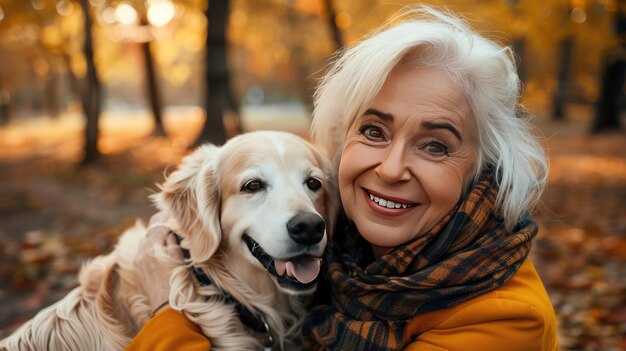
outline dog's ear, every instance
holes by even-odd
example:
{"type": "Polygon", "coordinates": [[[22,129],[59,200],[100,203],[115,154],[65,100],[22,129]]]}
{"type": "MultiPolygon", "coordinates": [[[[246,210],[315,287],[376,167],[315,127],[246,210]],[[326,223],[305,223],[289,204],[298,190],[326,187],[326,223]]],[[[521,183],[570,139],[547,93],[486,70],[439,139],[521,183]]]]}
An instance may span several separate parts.
{"type": "Polygon", "coordinates": [[[220,152],[220,148],[214,145],[208,144],[199,148],[190,155],[184,158],[178,169],[170,175],[161,186],[161,192],[154,195],[154,200],[159,208],[168,212],[176,221],[179,227],[175,229],[180,231],[179,235],[184,238],[183,245],[190,250],[191,256],[194,261],[203,262],[207,260],[215,253],[219,246],[221,238],[220,215],[220,196],[216,168],[217,158],[220,152]]]}
{"type": "Polygon", "coordinates": [[[337,169],[327,157],[318,151],[316,151],[316,156],[327,179],[324,197],[326,214],[326,219],[325,217],[328,238],[330,239],[332,236],[339,211],[340,201],[336,169],[337,169]]]}

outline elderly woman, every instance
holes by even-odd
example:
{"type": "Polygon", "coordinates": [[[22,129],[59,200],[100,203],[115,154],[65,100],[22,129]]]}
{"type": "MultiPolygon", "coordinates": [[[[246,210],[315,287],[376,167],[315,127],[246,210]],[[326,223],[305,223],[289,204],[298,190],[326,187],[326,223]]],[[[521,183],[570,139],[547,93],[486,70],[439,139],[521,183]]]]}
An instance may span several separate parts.
{"type": "Polygon", "coordinates": [[[427,8],[411,12],[421,18],[404,21],[361,42],[338,59],[318,89],[312,129],[314,140],[336,159],[341,198],[348,225],[338,232],[329,269],[331,305],[314,309],[303,331],[311,342],[325,345],[330,349],[409,349],[556,350],[556,329],[553,309],[542,283],[527,255],[538,228],[529,215],[538,201],[546,180],[547,166],[542,150],[531,134],[526,120],[518,116],[519,81],[511,51],[472,32],[461,20],[427,8]]]}
{"type": "MultiPolygon", "coordinates": [[[[344,211],[331,246],[327,270],[327,284],[318,290],[316,304],[303,326],[304,345],[310,349],[351,350],[557,350],[555,315],[547,293],[527,254],[538,229],[530,215],[537,204],[546,181],[547,167],[543,151],[532,135],[527,121],[520,116],[518,102],[520,85],[511,51],[475,33],[459,18],[425,7],[405,12],[405,16],[342,54],[325,77],[316,94],[312,136],[316,143],[330,154],[338,168],[338,182],[344,211]]],[[[146,326],[136,339],[152,335],[146,326]]],[[[185,330],[185,323],[170,327],[185,330]]]]}

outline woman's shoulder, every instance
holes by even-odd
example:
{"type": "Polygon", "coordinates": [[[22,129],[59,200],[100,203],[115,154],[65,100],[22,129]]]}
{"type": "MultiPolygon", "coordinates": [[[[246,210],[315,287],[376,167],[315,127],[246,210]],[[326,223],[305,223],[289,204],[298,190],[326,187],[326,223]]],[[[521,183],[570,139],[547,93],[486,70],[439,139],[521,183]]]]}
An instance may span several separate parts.
{"type": "Polygon", "coordinates": [[[487,294],[483,297],[479,296],[475,299],[478,303],[481,299],[502,299],[516,301],[523,304],[524,303],[541,312],[542,315],[550,315],[554,317],[554,312],[552,304],[542,281],[531,260],[527,258],[521,266],[517,273],[507,282],[497,289],[487,294]]]}
{"type": "Polygon", "coordinates": [[[445,346],[456,345],[453,350],[462,350],[459,345],[472,345],[468,341],[474,340],[485,346],[484,350],[495,350],[505,348],[511,350],[519,349],[524,350],[556,350],[556,321],[553,308],[542,282],[531,261],[527,259],[516,273],[509,281],[499,288],[447,309],[432,312],[417,316],[410,321],[405,331],[405,339],[418,343],[426,343],[431,346],[438,345],[442,350],[451,349],[445,346]]]}

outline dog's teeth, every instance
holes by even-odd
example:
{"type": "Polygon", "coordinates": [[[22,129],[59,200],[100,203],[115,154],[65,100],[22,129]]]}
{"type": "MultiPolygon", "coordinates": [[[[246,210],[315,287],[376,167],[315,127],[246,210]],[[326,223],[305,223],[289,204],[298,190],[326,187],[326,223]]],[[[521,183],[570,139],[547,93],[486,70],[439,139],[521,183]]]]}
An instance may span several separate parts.
{"type": "Polygon", "coordinates": [[[281,276],[285,273],[286,268],[285,265],[285,261],[284,261],[276,259],[274,261],[275,269],[278,275],[281,276]]]}

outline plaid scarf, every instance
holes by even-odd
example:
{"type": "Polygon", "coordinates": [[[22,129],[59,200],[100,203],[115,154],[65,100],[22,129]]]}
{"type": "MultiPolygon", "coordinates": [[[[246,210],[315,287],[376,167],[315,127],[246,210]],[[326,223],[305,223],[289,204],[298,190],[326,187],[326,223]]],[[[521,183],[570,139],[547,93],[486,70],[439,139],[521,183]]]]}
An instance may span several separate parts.
{"type": "Polygon", "coordinates": [[[345,234],[345,238],[335,238],[329,259],[328,274],[330,289],[319,294],[330,294],[330,304],[314,307],[303,326],[303,342],[306,349],[323,350],[399,350],[405,346],[404,329],[409,320],[416,315],[453,306],[501,286],[516,273],[529,252],[532,238],[537,234],[537,226],[529,216],[525,216],[512,231],[505,230],[503,219],[494,212],[494,204],[498,192],[492,169],[482,172],[480,178],[448,214],[426,234],[396,248],[389,253],[377,259],[373,257],[370,246],[358,233],[355,228],[336,234],[345,234]]]}

